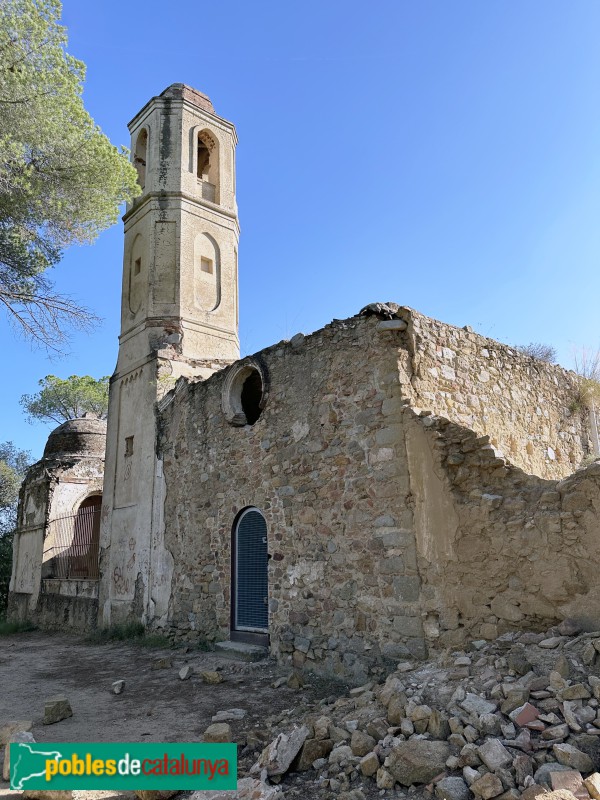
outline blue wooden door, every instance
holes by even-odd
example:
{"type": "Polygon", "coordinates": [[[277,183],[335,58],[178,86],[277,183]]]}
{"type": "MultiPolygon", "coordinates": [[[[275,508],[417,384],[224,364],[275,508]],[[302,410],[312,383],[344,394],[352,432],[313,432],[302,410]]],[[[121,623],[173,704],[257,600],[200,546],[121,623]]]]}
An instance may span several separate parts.
{"type": "Polygon", "coordinates": [[[235,605],[234,626],[236,630],[263,633],[268,630],[268,563],[267,528],[265,519],[257,509],[247,509],[241,516],[237,523],[235,537],[235,605]]]}

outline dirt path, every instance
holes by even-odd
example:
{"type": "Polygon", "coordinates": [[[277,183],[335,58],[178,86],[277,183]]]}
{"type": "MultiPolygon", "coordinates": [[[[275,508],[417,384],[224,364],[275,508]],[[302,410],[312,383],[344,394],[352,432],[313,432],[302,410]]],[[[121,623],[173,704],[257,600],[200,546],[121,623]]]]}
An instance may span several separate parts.
{"type": "MultiPolygon", "coordinates": [[[[33,720],[33,735],[40,742],[114,741],[157,742],[198,741],[216,712],[234,708],[243,708],[248,713],[242,721],[230,722],[234,740],[244,746],[246,733],[253,728],[259,729],[266,715],[281,713],[302,703],[316,702],[332,690],[327,684],[314,685],[299,693],[284,687],[273,689],[271,683],[288,672],[267,660],[256,663],[238,662],[215,653],[186,652],[182,649],[148,649],[120,642],[112,644],[91,644],[76,636],[35,632],[0,637],[0,726],[10,720],[33,720]],[[67,695],[73,710],[73,717],[47,727],[42,724],[45,699],[58,694],[67,695]],[[203,682],[199,674],[200,670],[218,670],[225,680],[213,686],[203,682]],[[187,663],[195,668],[191,679],[181,682],[177,673],[187,663]],[[119,679],[126,680],[125,691],[120,695],[111,694],[111,683],[119,679]],[[154,670],[153,665],[158,659],[172,658],[172,667],[154,670]]],[[[15,797],[17,793],[8,791],[8,784],[0,782],[0,798],[15,797]]],[[[105,800],[117,795],[105,794],[105,800]]]]}

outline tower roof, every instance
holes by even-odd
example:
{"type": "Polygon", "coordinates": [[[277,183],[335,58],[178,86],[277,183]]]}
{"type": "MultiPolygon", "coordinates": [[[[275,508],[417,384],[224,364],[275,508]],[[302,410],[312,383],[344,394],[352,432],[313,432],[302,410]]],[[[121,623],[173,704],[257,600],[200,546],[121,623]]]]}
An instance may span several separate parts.
{"type": "Polygon", "coordinates": [[[106,431],[107,421],[92,417],[86,417],[66,421],[50,433],[44,451],[44,458],[58,458],[62,456],[96,456],[103,457],[106,445],[106,431]]]}
{"type": "Polygon", "coordinates": [[[183,99],[202,109],[214,114],[215,110],[209,97],[195,89],[183,83],[174,83],[162,92],[160,96],[165,98],[174,99],[183,99]]]}
{"type": "Polygon", "coordinates": [[[185,101],[204,111],[217,116],[211,101],[208,96],[185,84],[181,83],[174,83],[165,89],[161,94],[150,99],[130,121],[128,124],[129,130],[142,119],[147,111],[156,100],[173,100],[185,101]]]}

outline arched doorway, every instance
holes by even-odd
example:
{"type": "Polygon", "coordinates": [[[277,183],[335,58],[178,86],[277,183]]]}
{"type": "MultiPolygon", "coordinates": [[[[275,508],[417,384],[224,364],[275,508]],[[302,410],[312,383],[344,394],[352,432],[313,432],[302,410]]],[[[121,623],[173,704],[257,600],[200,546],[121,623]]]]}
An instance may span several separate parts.
{"type": "Polygon", "coordinates": [[[231,640],[264,645],[268,645],[268,552],[267,527],[265,518],[257,508],[248,508],[241,512],[234,524],[232,542],[232,583],[231,640]]]}
{"type": "Polygon", "coordinates": [[[70,561],[70,577],[76,578],[98,579],[98,566],[100,523],[100,514],[102,502],[102,495],[95,495],[85,499],[80,505],[75,516],[73,538],[69,553],[70,561]]]}

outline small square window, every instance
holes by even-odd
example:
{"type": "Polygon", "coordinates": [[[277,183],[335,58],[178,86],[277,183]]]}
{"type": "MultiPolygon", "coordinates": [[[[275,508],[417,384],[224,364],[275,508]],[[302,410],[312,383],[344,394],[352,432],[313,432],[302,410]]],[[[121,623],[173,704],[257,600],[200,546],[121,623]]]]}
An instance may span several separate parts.
{"type": "Polygon", "coordinates": [[[213,274],[213,261],[210,259],[201,256],[201,271],[209,274],[213,274]]]}
{"type": "Polygon", "coordinates": [[[137,258],[134,263],[134,275],[136,275],[140,274],[141,270],[141,258],[137,258]]]}
{"type": "Polygon", "coordinates": [[[127,457],[132,455],[133,453],[133,448],[134,438],[135,437],[131,436],[125,438],[125,456],[127,457]]]}

